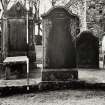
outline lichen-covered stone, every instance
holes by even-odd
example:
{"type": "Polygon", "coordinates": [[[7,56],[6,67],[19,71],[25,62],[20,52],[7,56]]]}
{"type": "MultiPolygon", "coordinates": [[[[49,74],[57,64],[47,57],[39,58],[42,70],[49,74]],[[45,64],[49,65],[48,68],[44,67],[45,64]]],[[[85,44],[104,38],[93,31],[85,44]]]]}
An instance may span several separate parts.
{"type": "Polygon", "coordinates": [[[77,70],[69,69],[44,69],[42,72],[42,81],[69,81],[73,80],[78,79],[78,71],[77,70]]]}

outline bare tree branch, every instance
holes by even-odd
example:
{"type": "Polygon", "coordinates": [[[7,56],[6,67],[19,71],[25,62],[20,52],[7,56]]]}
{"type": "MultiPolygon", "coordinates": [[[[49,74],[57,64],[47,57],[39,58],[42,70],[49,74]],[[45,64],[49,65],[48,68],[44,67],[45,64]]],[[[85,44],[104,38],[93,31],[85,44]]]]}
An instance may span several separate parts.
{"type": "Polygon", "coordinates": [[[4,10],[4,6],[2,0],[0,0],[3,10],[4,10]]]}
{"type": "Polygon", "coordinates": [[[10,1],[11,0],[0,0],[0,1],[2,5],[3,10],[6,10],[8,5],[10,1]]]}

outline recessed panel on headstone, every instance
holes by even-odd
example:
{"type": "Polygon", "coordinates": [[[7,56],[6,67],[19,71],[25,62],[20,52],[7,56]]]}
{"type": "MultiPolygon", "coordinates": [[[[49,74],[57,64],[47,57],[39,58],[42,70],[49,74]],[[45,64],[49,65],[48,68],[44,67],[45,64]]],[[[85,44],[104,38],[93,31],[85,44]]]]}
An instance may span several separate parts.
{"type": "Polygon", "coordinates": [[[26,51],[27,49],[27,42],[26,31],[26,27],[25,20],[23,19],[17,19],[19,20],[15,19],[10,19],[8,24],[9,30],[9,34],[8,32],[9,38],[9,51],[18,51],[16,52],[21,51],[26,51]]]}

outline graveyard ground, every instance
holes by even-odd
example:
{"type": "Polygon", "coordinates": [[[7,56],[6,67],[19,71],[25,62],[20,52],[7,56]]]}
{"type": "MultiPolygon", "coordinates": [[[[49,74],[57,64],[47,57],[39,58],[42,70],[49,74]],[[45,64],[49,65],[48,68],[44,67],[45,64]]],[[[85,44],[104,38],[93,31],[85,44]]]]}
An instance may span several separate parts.
{"type": "Polygon", "coordinates": [[[48,92],[36,93],[25,94],[15,95],[7,97],[0,98],[0,105],[105,105],[105,91],[97,91],[93,90],[95,91],[83,90],[60,90],[58,91],[52,91],[48,92]]]}
{"type": "MultiPolygon", "coordinates": [[[[60,90],[50,91],[38,92],[19,94],[15,94],[10,96],[0,97],[0,105],[105,105],[105,91],[99,90],[78,89],[74,90],[70,89],[66,90],[60,90]]],[[[104,69],[97,70],[89,69],[79,69],[78,75],[79,73],[79,78],[80,80],[84,80],[88,82],[89,83],[105,83],[105,73],[104,69]]],[[[39,67],[40,65],[40,58],[42,57],[41,53],[38,53],[37,56],[37,60],[39,63],[39,67]]],[[[4,83],[8,85],[10,83],[11,85],[13,82],[12,80],[11,84],[10,81],[6,82],[6,83],[2,81],[2,83],[4,83]]],[[[41,52],[40,46],[37,50],[39,52],[41,52]]],[[[102,62],[100,62],[100,63],[102,67],[102,62]]],[[[33,80],[33,83],[35,83],[35,80],[33,80]]],[[[19,81],[17,81],[17,82],[19,86],[19,81]]],[[[23,85],[22,81],[21,79],[21,82],[23,85]]],[[[27,82],[25,81],[23,80],[23,82],[27,82]]],[[[14,82],[15,84],[17,83],[15,82],[14,82]]]]}

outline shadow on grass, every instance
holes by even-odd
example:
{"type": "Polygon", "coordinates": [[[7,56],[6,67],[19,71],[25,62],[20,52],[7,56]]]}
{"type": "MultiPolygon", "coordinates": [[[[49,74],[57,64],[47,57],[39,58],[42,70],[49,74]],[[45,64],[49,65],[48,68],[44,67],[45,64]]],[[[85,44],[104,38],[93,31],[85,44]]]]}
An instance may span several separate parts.
{"type": "Polygon", "coordinates": [[[6,87],[0,88],[0,97],[6,97],[14,95],[23,94],[38,93],[53,91],[64,90],[70,89],[73,90],[101,90],[105,91],[105,84],[101,83],[97,83],[93,84],[87,83],[84,81],[78,81],[80,82],[76,81],[69,81],[71,82],[56,83],[55,82],[51,83],[46,82],[42,82],[37,85],[35,85],[29,86],[29,90],[27,90],[27,86],[15,87],[6,87]]]}

